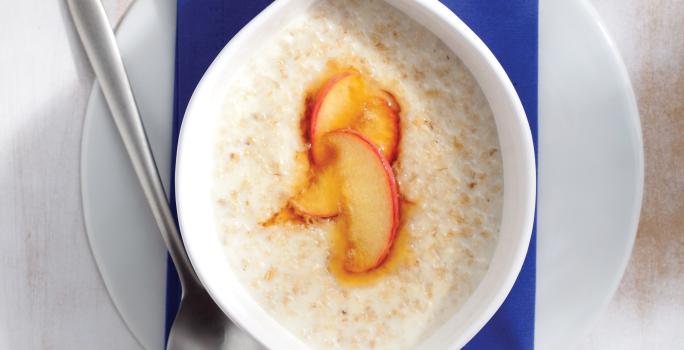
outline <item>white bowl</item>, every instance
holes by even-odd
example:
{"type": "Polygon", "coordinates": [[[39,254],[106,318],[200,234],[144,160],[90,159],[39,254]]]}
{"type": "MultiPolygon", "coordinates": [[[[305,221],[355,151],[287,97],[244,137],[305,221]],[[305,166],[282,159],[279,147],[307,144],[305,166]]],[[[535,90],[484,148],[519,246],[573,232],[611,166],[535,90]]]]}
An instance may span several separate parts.
{"type": "MultiPolygon", "coordinates": [[[[245,63],[266,37],[288,24],[289,20],[309,8],[317,0],[280,0],[275,2],[255,18],[227,44],[204,75],[193,95],[186,111],[179,139],[176,170],[176,187],[178,211],[182,235],[191,261],[200,279],[219,306],[239,325],[270,349],[298,349],[308,347],[263,310],[241,284],[228,263],[216,224],[211,191],[214,171],[215,119],[223,105],[216,101],[222,101],[225,95],[225,77],[245,63]]],[[[488,270],[477,288],[460,309],[445,323],[437,327],[423,339],[419,347],[432,349],[459,348],[474,336],[492,316],[507,296],[521,268],[529,243],[534,216],[536,176],[532,138],[524,111],[512,84],[500,64],[486,46],[457,16],[436,0],[386,0],[391,4],[433,32],[464,62],[478,82],[490,105],[496,122],[503,159],[504,177],[503,210],[499,240],[488,270]]]]}

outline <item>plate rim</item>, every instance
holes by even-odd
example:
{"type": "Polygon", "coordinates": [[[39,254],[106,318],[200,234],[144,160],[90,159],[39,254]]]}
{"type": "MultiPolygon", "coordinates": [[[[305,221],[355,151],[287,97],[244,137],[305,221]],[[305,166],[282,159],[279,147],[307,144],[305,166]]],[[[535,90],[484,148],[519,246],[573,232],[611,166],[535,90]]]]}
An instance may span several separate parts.
{"type": "MultiPolygon", "coordinates": [[[[79,191],[79,197],[81,201],[81,214],[90,253],[97,268],[97,274],[104,285],[108,296],[122,322],[137,344],[144,349],[146,348],[142,340],[136,331],[132,328],[127,316],[124,313],[117,298],[111,292],[111,281],[105,277],[103,272],[100,266],[103,264],[101,256],[96,253],[96,249],[91,235],[93,224],[89,218],[90,209],[90,200],[86,193],[87,184],[89,181],[86,172],[87,157],[90,151],[86,144],[92,129],[93,117],[91,110],[94,106],[97,95],[102,93],[97,77],[94,77],[91,86],[81,125],[81,139],[79,143],[80,153],[78,161],[79,191]]],[[[135,9],[140,8],[141,1],[133,1],[124,11],[121,15],[120,19],[112,28],[118,43],[120,31],[131,18],[129,15],[135,9]]]]}
{"type": "Polygon", "coordinates": [[[645,167],[643,134],[641,124],[641,117],[638,106],[638,101],[625,63],[616,44],[610,35],[602,19],[595,6],[587,0],[580,0],[578,3],[590,17],[592,22],[597,28],[601,37],[609,49],[609,54],[617,65],[616,67],[619,74],[620,83],[624,87],[629,103],[628,107],[633,117],[626,118],[632,126],[632,133],[636,144],[634,149],[636,182],[634,186],[635,199],[632,208],[629,226],[629,230],[625,233],[630,236],[626,239],[629,247],[619,263],[619,273],[614,275],[614,279],[610,283],[609,291],[603,299],[599,308],[590,321],[586,323],[583,330],[575,340],[575,345],[588,335],[604,314],[623,280],[626,269],[632,257],[642,210],[645,174],[645,167]]]}
{"type": "Polygon", "coordinates": [[[90,232],[93,227],[93,223],[88,219],[90,211],[90,198],[85,194],[89,177],[85,175],[85,166],[87,154],[89,154],[85,145],[91,130],[90,125],[93,119],[88,112],[91,108],[91,100],[94,101],[97,94],[101,92],[98,81],[94,81],[88,99],[88,104],[82,126],[81,139],[80,144],[81,150],[79,160],[80,196],[82,207],[82,216],[90,254],[95,262],[97,269],[97,273],[104,285],[109,298],[126,328],[131,334],[137,343],[143,348],[145,348],[142,341],[137,334],[132,328],[126,315],[122,312],[122,308],[119,305],[120,301],[111,292],[111,281],[106,278],[100,266],[103,264],[102,257],[95,251],[97,250],[94,246],[90,232]]]}

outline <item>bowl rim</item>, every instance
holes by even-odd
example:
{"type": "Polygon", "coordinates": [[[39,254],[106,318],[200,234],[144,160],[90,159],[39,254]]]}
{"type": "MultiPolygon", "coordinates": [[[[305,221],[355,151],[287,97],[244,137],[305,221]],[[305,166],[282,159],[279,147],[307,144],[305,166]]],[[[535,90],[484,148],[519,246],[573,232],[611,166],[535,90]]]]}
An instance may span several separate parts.
{"type": "MultiPolygon", "coordinates": [[[[438,32],[447,33],[461,39],[466,50],[455,54],[463,60],[463,55],[471,55],[484,62],[481,73],[477,73],[464,61],[487,97],[490,108],[494,109],[490,96],[486,91],[481,80],[498,87],[497,96],[505,106],[501,107],[499,112],[494,111],[499,137],[501,141],[500,112],[509,115],[510,128],[504,131],[513,135],[513,146],[520,156],[516,161],[522,178],[516,182],[516,193],[520,198],[515,214],[520,216],[515,228],[516,238],[512,250],[508,265],[499,281],[497,291],[478,309],[474,310],[470,321],[461,334],[452,338],[447,348],[460,348],[478,332],[494,314],[508,295],[521,269],[531,239],[536,197],[536,171],[535,156],[531,133],[525,113],[517,93],[503,68],[493,54],[477,35],[448,8],[436,0],[384,0],[430,30],[453,49],[438,32]],[[435,20],[430,22],[417,19],[421,15],[435,20]]],[[[187,176],[194,157],[189,139],[198,133],[194,131],[201,119],[202,99],[230,60],[235,60],[235,55],[262,26],[283,27],[285,23],[278,22],[277,15],[288,10],[301,11],[319,0],[279,0],[271,4],[244,27],[227,43],[204,74],[194,91],[186,109],[178,140],[175,175],[176,179],[175,185],[179,223],[183,240],[191,262],[200,280],[214,300],[233,321],[265,345],[272,348],[303,347],[303,342],[291,334],[286,336],[270,329],[265,333],[264,328],[245,314],[245,307],[229,302],[226,295],[220,291],[207,260],[206,255],[198,243],[198,235],[187,234],[200,227],[196,210],[191,210],[194,206],[188,198],[194,198],[191,176],[187,176]]],[[[481,290],[484,281],[490,274],[489,270],[469,298],[481,290]]],[[[504,160],[504,178],[506,178],[506,148],[501,147],[504,160]]],[[[504,180],[504,202],[510,189],[504,180]]],[[[438,342],[445,340],[429,336],[426,341],[438,342]]],[[[493,261],[502,246],[498,241],[493,261]]],[[[511,208],[507,212],[505,202],[502,216],[507,215],[511,208]]],[[[442,324],[435,332],[446,326],[442,324]]],[[[271,315],[259,307],[267,315],[271,315]]]]}

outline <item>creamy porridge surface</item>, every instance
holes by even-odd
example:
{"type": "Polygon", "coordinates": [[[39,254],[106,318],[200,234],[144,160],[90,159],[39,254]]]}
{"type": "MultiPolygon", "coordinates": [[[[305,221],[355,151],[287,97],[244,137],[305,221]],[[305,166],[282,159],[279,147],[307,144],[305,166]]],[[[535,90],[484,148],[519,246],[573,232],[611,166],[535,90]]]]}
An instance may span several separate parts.
{"type": "Polygon", "coordinates": [[[381,1],[337,1],[320,2],[264,43],[263,47],[237,75],[225,78],[228,85],[216,145],[215,206],[227,259],[250,294],[279,322],[314,348],[364,349],[369,348],[397,349],[414,347],[437,324],[456,311],[474,290],[486,271],[498,238],[502,200],[502,166],[494,121],[486,101],[475,80],[457,57],[435,36],[400,12],[381,1]],[[395,93],[402,107],[400,152],[394,167],[402,196],[415,203],[402,229],[410,254],[396,268],[372,283],[362,286],[344,286],[328,271],[331,223],[322,221],[306,225],[290,223],[265,227],[262,223],[282,208],[293,194],[298,170],[296,156],[307,150],[299,131],[307,89],[331,60],[340,61],[370,73],[375,80],[395,93]]]}

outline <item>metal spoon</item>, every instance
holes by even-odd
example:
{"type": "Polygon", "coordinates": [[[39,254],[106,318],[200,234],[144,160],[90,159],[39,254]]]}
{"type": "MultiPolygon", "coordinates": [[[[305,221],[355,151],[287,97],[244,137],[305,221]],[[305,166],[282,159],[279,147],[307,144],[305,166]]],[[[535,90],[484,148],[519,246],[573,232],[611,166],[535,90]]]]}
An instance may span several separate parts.
{"type": "Polygon", "coordinates": [[[99,83],[116,125],[133,165],[157,224],[178,273],[182,288],[181,303],[170,333],[167,350],[219,349],[224,342],[226,328],[231,322],[210,297],[199,281],[191,265],[181,240],[164,191],[122,60],[110,25],[103,7],[99,0],[66,0],[76,28],[99,83]]]}

